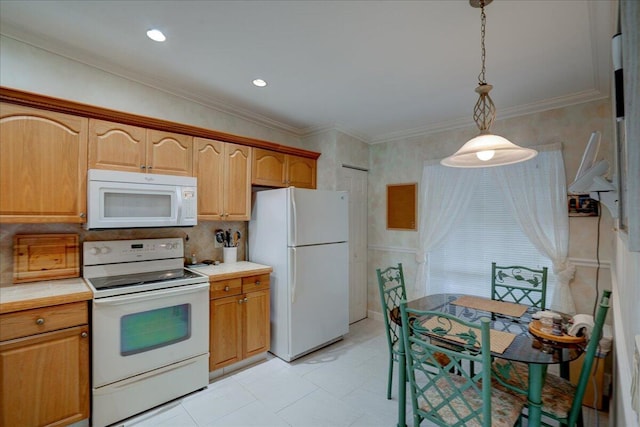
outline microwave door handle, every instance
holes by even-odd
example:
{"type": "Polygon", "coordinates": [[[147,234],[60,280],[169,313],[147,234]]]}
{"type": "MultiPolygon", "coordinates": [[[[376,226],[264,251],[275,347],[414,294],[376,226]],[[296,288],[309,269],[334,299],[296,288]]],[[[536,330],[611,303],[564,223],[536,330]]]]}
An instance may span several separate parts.
{"type": "Polygon", "coordinates": [[[204,289],[209,289],[209,282],[192,285],[187,285],[179,287],[147,292],[103,298],[95,298],[93,301],[95,305],[113,306],[126,304],[139,301],[146,301],[178,295],[184,295],[198,292],[204,289]]]}
{"type": "Polygon", "coordinates": [[[176,219],[175,217],[176,224],[179,224],[182,217],[183,204],[183,200],[182,196],[183,196],[182,192],[182,188],[178,188],[177,194],[177,198],[176,202],[177,206],[176,219]]]}

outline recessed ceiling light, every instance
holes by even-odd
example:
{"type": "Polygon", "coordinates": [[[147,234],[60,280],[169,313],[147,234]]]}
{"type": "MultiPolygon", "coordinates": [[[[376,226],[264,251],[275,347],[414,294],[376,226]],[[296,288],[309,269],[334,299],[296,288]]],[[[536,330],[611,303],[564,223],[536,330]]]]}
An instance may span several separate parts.
{"type": "Polygon", "coordinates": [[[166,39],[165,35],[159,30],[155,29],[150,29],[146,33],[149,38],[157,42],[164,42],[166,39]]]}
{"type": "Polygon", "coordinates": [[[263,87],[267,86],[267,82],[265,80],[257,78],[252,81],[253,84],[258,87],[263,87]]]}

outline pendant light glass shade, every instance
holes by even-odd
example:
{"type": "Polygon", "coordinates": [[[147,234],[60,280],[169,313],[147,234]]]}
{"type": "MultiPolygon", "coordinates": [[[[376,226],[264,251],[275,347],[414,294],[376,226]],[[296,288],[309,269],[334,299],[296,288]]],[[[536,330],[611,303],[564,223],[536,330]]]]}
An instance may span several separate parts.
{"type": "Polygon", "coordinates": [[[493,86],[486,83],[485,72],[485,33],[486,17],[484,9],[492,0],[469,0],[472,7],[481,9],[481,43],[482,67],[478,79],[478,87],[474,90],[480,95],[475,105],[473,118],[480,131],[480,135],[470,140],[465,144],[454,154],[440,161],[443,166],[467,168],[475,168],[507,165],[528,160],[536,156],[538,152],[532,149],[519,147],[504,138],[490,133],[490,129],[496,117],[496,108],[489,94],[493,86]]]}
{"type": "Polygon", "coordinates": [[[520,162],[531,159],[537,155],[537,151],[532,149],[517,146],[501,136],[490,134],[482,134],[470,140],[461,147],[457,152],[441,161],[442,165],[451,167],[472,168],[488,167],[506,165],[520,162]]]}

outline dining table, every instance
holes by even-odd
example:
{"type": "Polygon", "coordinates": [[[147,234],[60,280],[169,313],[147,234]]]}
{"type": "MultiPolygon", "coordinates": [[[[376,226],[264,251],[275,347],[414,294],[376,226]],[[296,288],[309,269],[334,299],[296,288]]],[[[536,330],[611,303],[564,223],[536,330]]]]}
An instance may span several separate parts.
{"type": "MultiPolygon", "coordinates": [[[[541,425],[542,390],[548,365],[560,364],[562,377],[568,378],[568,368],[569,362],[578,358],[584,350],[584,340],[574,340],[570,343],[546,339],[543,334],[532,334],[529,327],[539,309],[534,307],[511,303],[506,304],[486,298],[461,294],[442,293],[421,297],[407,302],[408,308],[424,311],[436,311],[450,314],[470,322],[479,322],[482,317],[490,318],[490,327],[495,331],[507,332],[515,336],[508,346],[500,352],[491,351],[492,357],[523,363],[528,366],[528,385],[527,389],[528,411],[528,426],[535,427],[541,425]],[[518,315],[512,312],[512,307],[523,314],[518,315]]],[[[402,338],[399,343],[398,418],[398,427],[406,427],[406,357],[402,338]]],[[[397,308],[391,311],[391,319],[401,325],[399,309],[397,308]]],[[[570,321],[571,317],[559,312],[565,322],[570,321]]]]}

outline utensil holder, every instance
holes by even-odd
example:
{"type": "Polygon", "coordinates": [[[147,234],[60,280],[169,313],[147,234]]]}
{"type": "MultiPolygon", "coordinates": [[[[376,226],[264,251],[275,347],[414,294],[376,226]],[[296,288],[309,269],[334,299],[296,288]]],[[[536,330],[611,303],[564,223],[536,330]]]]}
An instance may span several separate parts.
{"type": "Polygon", "coordinates": [[[227,264],[228,263],[233,263],[237,262],[237,247],[224,247],[223,250],[223,263],[227,264]]]}

